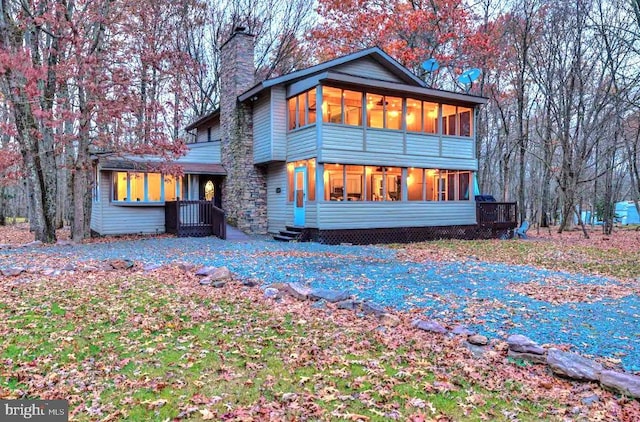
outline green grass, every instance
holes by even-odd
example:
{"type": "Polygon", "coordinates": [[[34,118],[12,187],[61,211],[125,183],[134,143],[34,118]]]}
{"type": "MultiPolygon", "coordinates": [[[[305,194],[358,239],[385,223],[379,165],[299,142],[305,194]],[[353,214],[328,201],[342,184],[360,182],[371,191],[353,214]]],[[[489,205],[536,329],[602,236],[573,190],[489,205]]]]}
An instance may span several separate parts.
{"type": "Polygon", "coordinates": [[[0,373],[0,392],[6,397],[70,397],[72,410],[82,404],[74,420],[102,419],[110,415],[117,419],[136,421],[163,420],[189,416],[195,420],[248,417],[265,420],[273,413],[284,419],[355,420],[353,415],[363,415],[374,421],[385,421],[395,414],[401,421],[420,413],[429,418],[444,414],[455,420],[508,420],[506,415],[515,412],[520,420],[538,420],[543,412],[563,405],[542,398],[534,400],[523,398],[516,407],[512,401],[524,388],[517,380],[499,384],[508,388],[504,391],[468,381],[452,367],[447,367],[438,355],[409,339],[396,345],[384,341],[384,334],[365,328],[366,320],[342,323],[304,313],[279,310],[236,287],[226,293],[146,278],[114,278],[94,281],[91,285],[68,282],[33,284],[19,293],[6,291],[0,300],[0,321],[4,321],[0,358],[13,364],[0,373]],[[446,389],[437,385],[440,379],[446,379],[446,389]]]}

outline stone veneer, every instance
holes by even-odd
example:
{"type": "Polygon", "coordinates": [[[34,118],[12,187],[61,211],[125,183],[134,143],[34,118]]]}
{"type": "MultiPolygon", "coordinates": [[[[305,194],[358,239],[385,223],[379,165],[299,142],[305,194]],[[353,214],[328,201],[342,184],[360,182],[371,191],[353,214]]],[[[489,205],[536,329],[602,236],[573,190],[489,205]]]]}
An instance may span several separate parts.
{"type": "Polygon", "coordinates": [[[229,223],[246,233],[263,234],[267,233],[266,170],[253,164],[253,128],[252,107],[250,103],[240,104],[237,99],[238,96],[254,86],[254,37],[239,27],[221,49],[220,100],[221,152],[222,163],[227,173],[222,188],[222,207],[225,211],[229,223]]]}

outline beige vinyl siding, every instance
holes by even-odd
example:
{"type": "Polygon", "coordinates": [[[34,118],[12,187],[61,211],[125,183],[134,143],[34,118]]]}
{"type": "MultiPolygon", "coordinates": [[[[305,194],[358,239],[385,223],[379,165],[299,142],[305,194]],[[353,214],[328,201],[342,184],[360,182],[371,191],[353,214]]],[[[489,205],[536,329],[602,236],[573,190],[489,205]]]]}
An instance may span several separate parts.
{"type": "Polygon", "coordinates": [[[475,151],[474,150],[474,143],[473,139],[468,138],[442,137],[442,156],[447,157],[474,158],[475,151]]]}
{"type": "Polygon", "coordinates": [[[411,154],[427,156],[440,156],[440,140],[438,136],[417,134],[413,133],[406,133],[406,149],[407,153],[411,154]]]}
{"type": "Polygon", "coordinates": [[[176,160],[177,163],[183,162],[186,163],[221,163],[220,141],[207,142],[202,144],[193,144],[189,145],[189,149],[185,155],[176,160]]]}
{"type": "Polygon", "coordinates": [[[357,76],[394,82],[398,82],[403,83],[404,81],[371,58],[366,57],[335,67],[335,71],[352,75],[357,76]]]}
{"type": "Polygon", "coordinates": [[[101,235],[134,234],[153,234],[165,232],[164,206],[143,206],[139,205],[125,206],[114,205],[110,200],[111,192],[111,185],[112,171],[102,171],[100,177],[100,201],[97,205],[101,208],[99,212],[101,219],[92,228],[101,235]]]}
{"type": "Polygon", "coordinates": [[[407,227],[447,226],[452,225],[469,225],[476,224],[476,215],[475,202],[470,201],[448,202],[382,202],[378,203],[366,202],[336,202],[322,201],[317,204],[318,220],[318,228],[322,230],[337,229],[380,228],[407,227]]]}
{"type": "Polygon", "coordinates": [[[389,154],[402,154],[404,150],[404,133],[397,131],[367,129],[366,136],[366,151],[371,152],[375,152],[389,154]]]}
{"type": "Polygon", "coordinates": [[[316,136],[316,125],[312,125],[290,132],[287,137],[287,161],[294,161],[309,158],[315,156],[317,151],[316,136]]]}
{"type": "Polygon", "coordinates": [[[287,157],[287,127],[286,118],[287,114],[286,93],[285,87],[281,86],[271,88],[271,131],[272,153],[272,160],[277,161],[284,161],[287,157]]]}
{"type": "Polygon", "coordinates": [[[270,106],[271,104],[270,97],[269,94],[261,96],[254,104],[253,109],[253,127],[254,155],[253,159],[255,164],[265,163],[272,160],[272,133],[270,114],[270,106]]]}
{"type": "Polygon", "coordinates": [[[267,212],[268,232],[277,234],[280,230],[284,230],[286,225],[290,223],[287,217],[287,180],[286,163],[270,163],[267,168],[267,212]],[[276,192],[279,187],[282,192],[278,193],[276,192]]]}
{"type": "Polygon", "coordinates": [[[364,151],[364,131],[362,127],[354,127],[339,125],[328,125],[324,124],[322,128],[322,148],[325,149],[341,150],[360,151],[364,151]]]}

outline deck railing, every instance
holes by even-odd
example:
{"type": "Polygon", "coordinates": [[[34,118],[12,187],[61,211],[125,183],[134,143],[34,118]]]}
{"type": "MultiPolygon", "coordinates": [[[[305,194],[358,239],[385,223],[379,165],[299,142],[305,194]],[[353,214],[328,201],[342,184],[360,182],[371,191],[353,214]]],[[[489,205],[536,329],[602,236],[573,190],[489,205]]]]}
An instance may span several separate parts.
{"type": "Polygon", "coordinates": [[[491,227],[495,229],[512,229],[517,227],[517,202],[476,202],[477,224],[482,227],[491,227]]]}
{"type": "Polygon", "coordinates": [[[226,239],[226,223],[225,214],[223,210],[215,206],[212,201],[196,200],[181,200],[177,201],[170,201],[165,203],[165,232],[175,234],[180,237],[198,237],[214,235],[222,239],[226,239]]]}

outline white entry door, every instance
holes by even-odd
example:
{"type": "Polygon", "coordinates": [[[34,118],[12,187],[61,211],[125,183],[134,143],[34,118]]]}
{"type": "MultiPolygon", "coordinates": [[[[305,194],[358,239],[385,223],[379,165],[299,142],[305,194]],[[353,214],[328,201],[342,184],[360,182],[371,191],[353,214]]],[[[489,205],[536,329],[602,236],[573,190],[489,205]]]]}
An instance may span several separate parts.
{"type": "Polygon", "coordinates": [[[306,167],[297,167],[294,172],[294,225],[296,226],[303,227],[305,223],[305,215],[306,193],[307,189],[306,182],[307,178],[306,175],[307,171],[306,167]]]}

